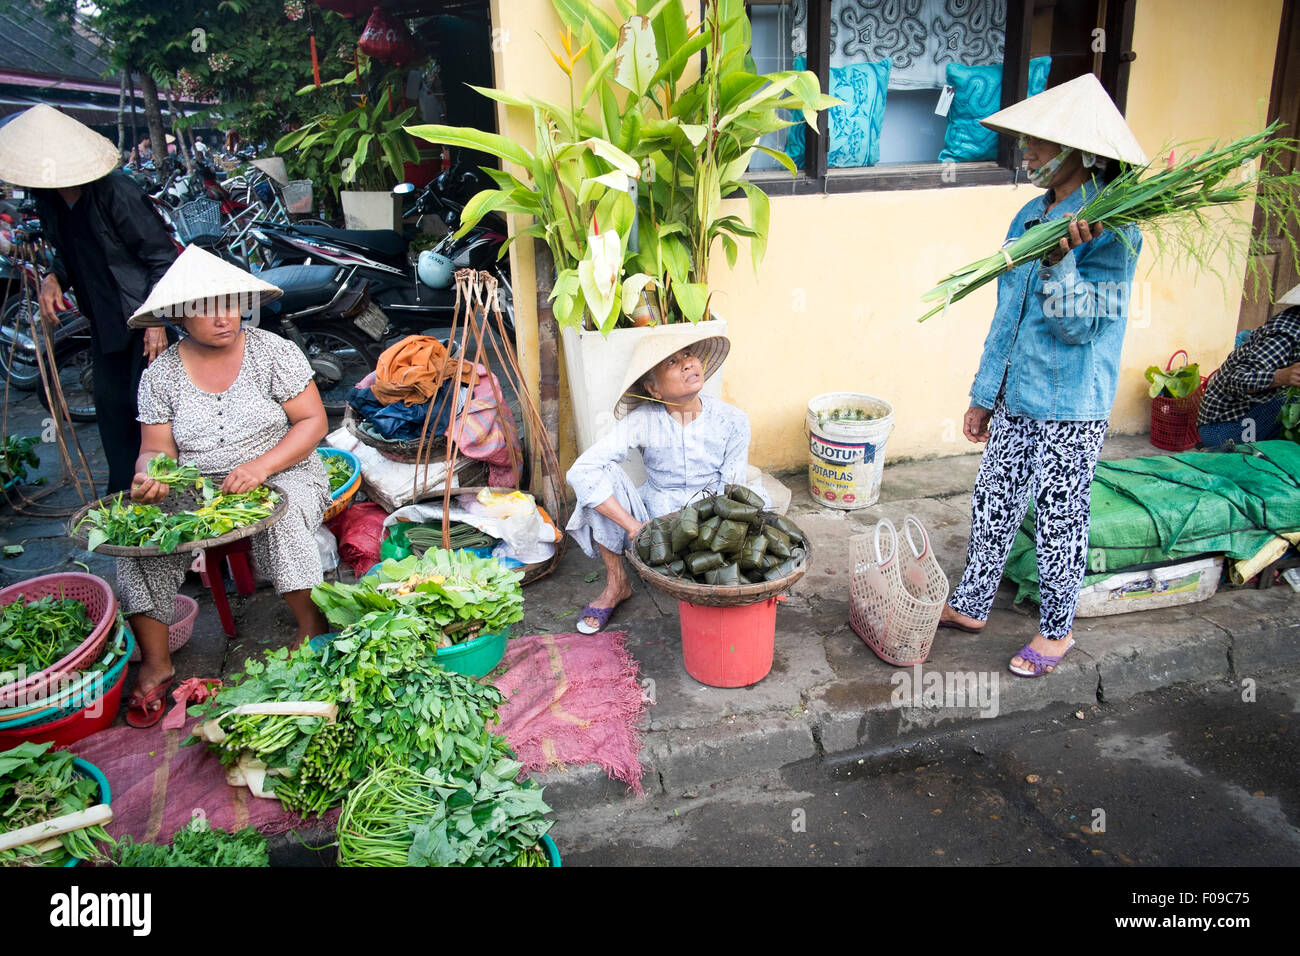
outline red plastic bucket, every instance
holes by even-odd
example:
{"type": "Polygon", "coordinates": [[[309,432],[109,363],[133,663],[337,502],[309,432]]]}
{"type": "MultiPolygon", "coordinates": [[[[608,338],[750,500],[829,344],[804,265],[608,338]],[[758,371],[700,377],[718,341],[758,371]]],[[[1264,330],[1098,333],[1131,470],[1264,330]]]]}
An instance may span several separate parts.
{"type": "Polygon", "coordinates": [[[732,688],[751,685],[763,679],[770,671],[773,664],[776,608],[779,596],[755,604],[730,607],[712,607],[679,602],[684,668],[697,681],[711,686],[732,688]]]}

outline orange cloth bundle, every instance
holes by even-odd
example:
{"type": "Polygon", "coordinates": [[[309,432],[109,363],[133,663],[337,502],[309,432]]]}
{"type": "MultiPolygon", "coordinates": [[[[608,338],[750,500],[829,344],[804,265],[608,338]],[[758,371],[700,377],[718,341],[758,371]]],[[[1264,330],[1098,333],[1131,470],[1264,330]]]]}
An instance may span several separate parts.
{"type": "MultiPolygon", "coordinates": [[[[441,341],[434,337],[412,335],[391,346],[382,353],[376,367],[376,378],[371,390],[377,400],[386,406],[400,401],[408,405],[422,404],[433,398],[445,380],[456,373],[458,361],[451,357],[441,341]]],[[[468,385],[474,378],[474,364],[466,362],[461,373],[461,380],[468,385]]]]}

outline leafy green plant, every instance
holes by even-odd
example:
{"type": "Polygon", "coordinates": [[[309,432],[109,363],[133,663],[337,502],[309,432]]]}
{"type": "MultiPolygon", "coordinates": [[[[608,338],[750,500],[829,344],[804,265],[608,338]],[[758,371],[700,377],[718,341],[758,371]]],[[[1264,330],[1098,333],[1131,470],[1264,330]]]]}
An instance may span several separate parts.
{"type": "Polygon", "coordinates": [[[212,825],[197,817],[175,834],[170,845],[135,841],[127,835],[119,841],[113,854],[114,865],[124,867],[269,867],[267,841],[251,826],[233,833],[212,825]]]}
{"type": "Polygon", "coordinates": [[[41,463],[34,449],[40,442],[39,436],[6,436],[0,448],[0,487],[14,480],[26,480],[28,473],[27,468],[37,469],[41,463]]]}
{"type": "Polygon", "coordinates": [[[1199,364],[1192,363],[1171,371],[1165,370],[1156,365],[1149,366],[1144,375],[1150,384],[1149,397],[1154,398],[1162,395],[1175,398],[1183,398],[1192,394],[1200,385],[1199,364]]]}
{"type": "Polygon", "coordinates": [[[1291,441],[1300,442],[1300,387],[1291,386],[1286,390],[1286,399],[1279,413],[1283,438],[1291,441]]]}
{"type": "Polygon", "coordinates": [[[403,129],[418,109],[414,106],[398,112],[391,109],[391,89],[387,86],[377,98],[341,113],[329,112],[316,115],[296,130],[280,138],[274,146],[277,153],[297,153],[300,162],[304,156],[318,157],[321,170],[338,170],[338,178],[327,183],[327,187],[377,191],[387,191],[403,179],[403,163],[420,161],[414,139],[403,129]]]}
{"type": "Polygon", "coordinates": [[[21,667],[29,674],[35,674],[60,660],[83,643],[94,628],[84,604],[78,600],[48,596],[30,602],[21,597],[0,609],[0,686],[14,679],[10,673],[21,667]]]}

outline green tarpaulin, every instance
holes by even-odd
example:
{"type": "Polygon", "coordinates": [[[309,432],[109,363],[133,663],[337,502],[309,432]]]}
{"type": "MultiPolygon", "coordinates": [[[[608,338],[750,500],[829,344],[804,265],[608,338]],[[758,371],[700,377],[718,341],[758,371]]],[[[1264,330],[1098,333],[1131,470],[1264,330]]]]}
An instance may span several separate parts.
{"type": "MultiPolygon", "coordinates": [[[[1092,485],[1088,569],[1083,586],[1128,568],[1218,553],[1239,560],[1253,556],[1275,533],[1300,531],[1300,445],[1287,440],[1242,445],[1232,452],[1197,452],[1099,462],[1092,485]]],[[[1033,504],[1015,538],[1005,576],[1019,585],[1017,600],[1039,600],[1035,551],[1033,504]]]]}

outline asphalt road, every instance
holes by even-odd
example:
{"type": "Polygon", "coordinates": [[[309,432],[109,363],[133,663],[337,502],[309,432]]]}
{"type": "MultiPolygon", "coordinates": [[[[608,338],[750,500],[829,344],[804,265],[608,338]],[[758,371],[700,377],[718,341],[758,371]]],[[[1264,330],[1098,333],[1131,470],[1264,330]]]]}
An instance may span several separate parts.
{"type": "Polygon", "coordinates": [[[1166,689],[1119,704],[983,721],[901,752],[858,755],[833,766],[809,760],[711,789],[587,811],[557,827],[566,867],[611,865],[1014,866],[1296,866],[1300,857],[1300,667],[1274,673],[1251,688],[1226,683],[1166,689]]]}

